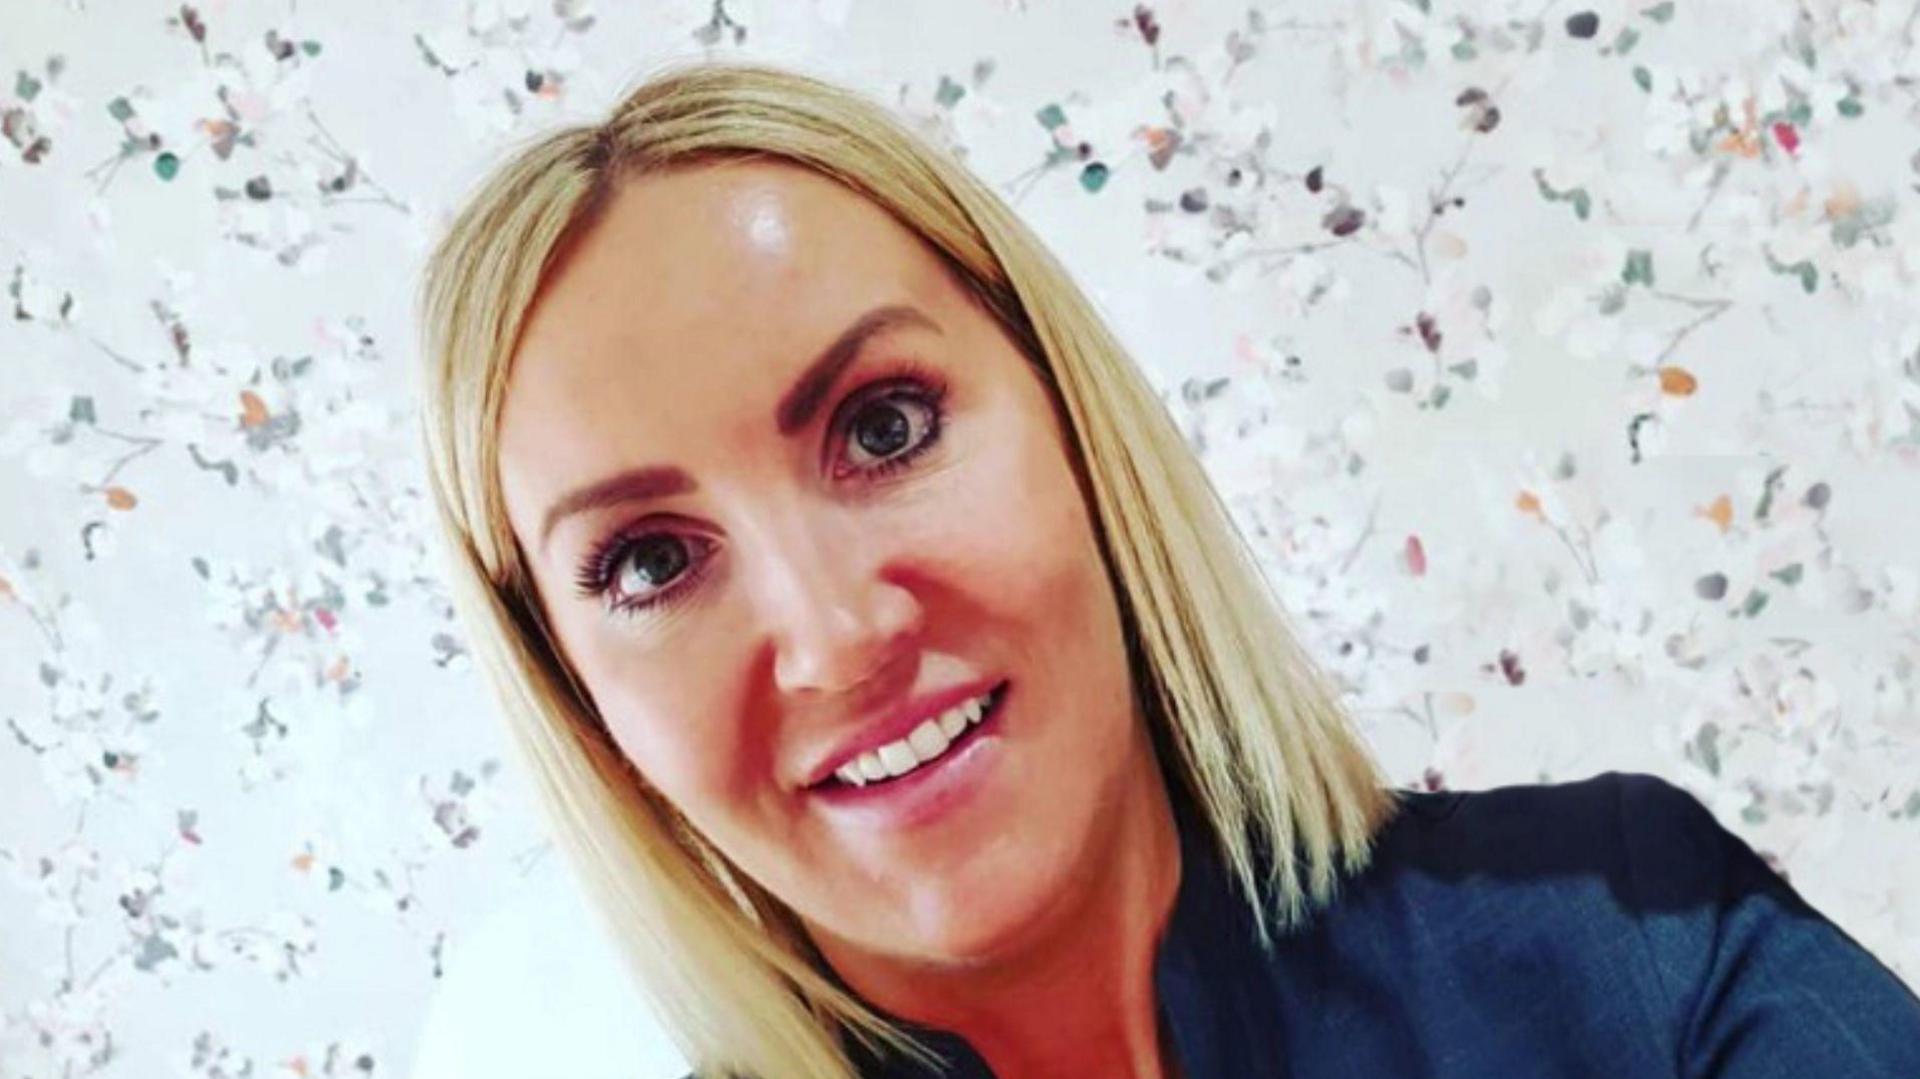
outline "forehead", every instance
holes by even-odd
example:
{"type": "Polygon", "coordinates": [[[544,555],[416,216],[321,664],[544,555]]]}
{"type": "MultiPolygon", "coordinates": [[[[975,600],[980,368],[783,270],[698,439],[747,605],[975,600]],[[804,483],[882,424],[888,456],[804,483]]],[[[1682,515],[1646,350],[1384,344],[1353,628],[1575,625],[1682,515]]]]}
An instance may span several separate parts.
{"type": "Polygon", "coordinates": [[[513,360],[501,429],[501,468],[510,506],[601,476],[615,467],[657,463],[695,464],[703,449],[768,438],[774,407],[790,378],[853,320],[880,303],[906,303],[919,307],[945,328],[957,314],[960,294],[932,249],[884,210],[833,180],[792,164],[757,161],[702,165],[625,182],[603,214],[551,274],[530,315],[513,360]]]}
{"type": "Polygon", "coordinates": [[[700,348],[711,357],[765,337],[772,324],[794,332],[814,323],[831,324],[878,298],[935,300],[946,284],[937,257],[910,231],[881,208],[836,182],[797,165],[756,161],[697,166],[625,182],[604,213],[549,278],[522,337],[518,358],[552,359],[594,350],[643,357],[661,352],[659,341],[700,348]]]}

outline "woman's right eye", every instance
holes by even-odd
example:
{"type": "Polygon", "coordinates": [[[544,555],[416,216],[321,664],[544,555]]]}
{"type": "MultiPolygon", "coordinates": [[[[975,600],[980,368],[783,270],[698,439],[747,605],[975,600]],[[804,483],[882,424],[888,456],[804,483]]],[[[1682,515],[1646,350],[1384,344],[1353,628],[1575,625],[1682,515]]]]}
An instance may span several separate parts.
{"type": "MultiPolygon", "coordinates": [[[[688,540],[677,533],[653,532],[630,537],[619,533],[589,554],[576,583],[582,597],[606,595],[610,607],[625,614],[670,604],[687,591],[691,583],[673,584],[692,560],[687,552],[688,540]]],[[[694,546],[711,547],[710,541],[696,541],[694,546]]]]}

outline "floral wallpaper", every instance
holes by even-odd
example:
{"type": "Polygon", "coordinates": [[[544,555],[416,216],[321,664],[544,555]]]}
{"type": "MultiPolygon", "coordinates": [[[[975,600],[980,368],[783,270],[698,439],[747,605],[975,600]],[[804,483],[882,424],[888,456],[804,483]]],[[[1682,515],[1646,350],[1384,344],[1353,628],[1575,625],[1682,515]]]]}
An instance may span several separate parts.
{"type": "Polygon", "coordinates": [[[697,53],[786,61],[877,95],[1002,192],[1070,266],[1154,379],[1258,551],[1273,587],[1401,784],[1468,789],[1633,768],[1685,785],[1820,907],[1909,981],[1920,981],[1920,196],[1920,6],[1908,0],[1363,0],[1359,2],[720,0],[132,4],[49,0],[0,13],[0,574],[0,1078],[680,1074],[610,974],[599,938],[552,852],[444,598],[413,443],[412,274],[461,193],[516,138],[600,111],[653,62],[697,53]]]}

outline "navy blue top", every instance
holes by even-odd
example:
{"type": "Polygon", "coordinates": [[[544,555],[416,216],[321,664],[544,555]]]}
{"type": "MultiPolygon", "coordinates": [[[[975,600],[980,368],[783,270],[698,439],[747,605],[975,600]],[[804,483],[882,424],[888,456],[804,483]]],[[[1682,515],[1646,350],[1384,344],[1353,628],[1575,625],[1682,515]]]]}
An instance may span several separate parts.
{"type": "MultiPolygon", "coordinates": [[[[1163,1021],[1183,1079],[1490,1077],[1717,1077],[1721,1079],[1920,1079],[1920,999],[1874,956],[1812,906],[1688,792],[1654,775],[1608,772],[1583,781],[1462,792],[1400,792],[1405,808],[1380,832],[1372,865],[1346,880],[1334,902],[1264,953],[1253,933],[1252,913],[1193,811],[1176,801],[1183,862],[1175,909],[1156,955],[1154,976],[1163,1021]]],[[[993,1074],[960,1035],[900,1022],[950,1061],[950,1079],[987,1079],[993,1074]]],[[[870,1056],[854,1041],[863,1075],[877,1079],[925,1079],[930,1073],[904,1058],[870,1056]]]]}

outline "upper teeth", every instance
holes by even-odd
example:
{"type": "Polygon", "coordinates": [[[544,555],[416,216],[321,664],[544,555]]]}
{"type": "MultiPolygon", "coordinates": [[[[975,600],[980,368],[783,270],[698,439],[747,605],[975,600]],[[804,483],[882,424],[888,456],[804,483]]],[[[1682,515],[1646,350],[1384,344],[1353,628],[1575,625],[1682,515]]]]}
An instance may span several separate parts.
{"type": "Polygon", "coordinates": [[[984,694],[922,722],[908,736],[866,752],[836,770],[835,775],[845,783],[855,786],[904,774],[942,755],[953,741],[971,724],[978,722],[991,694],[984,694]]]}

